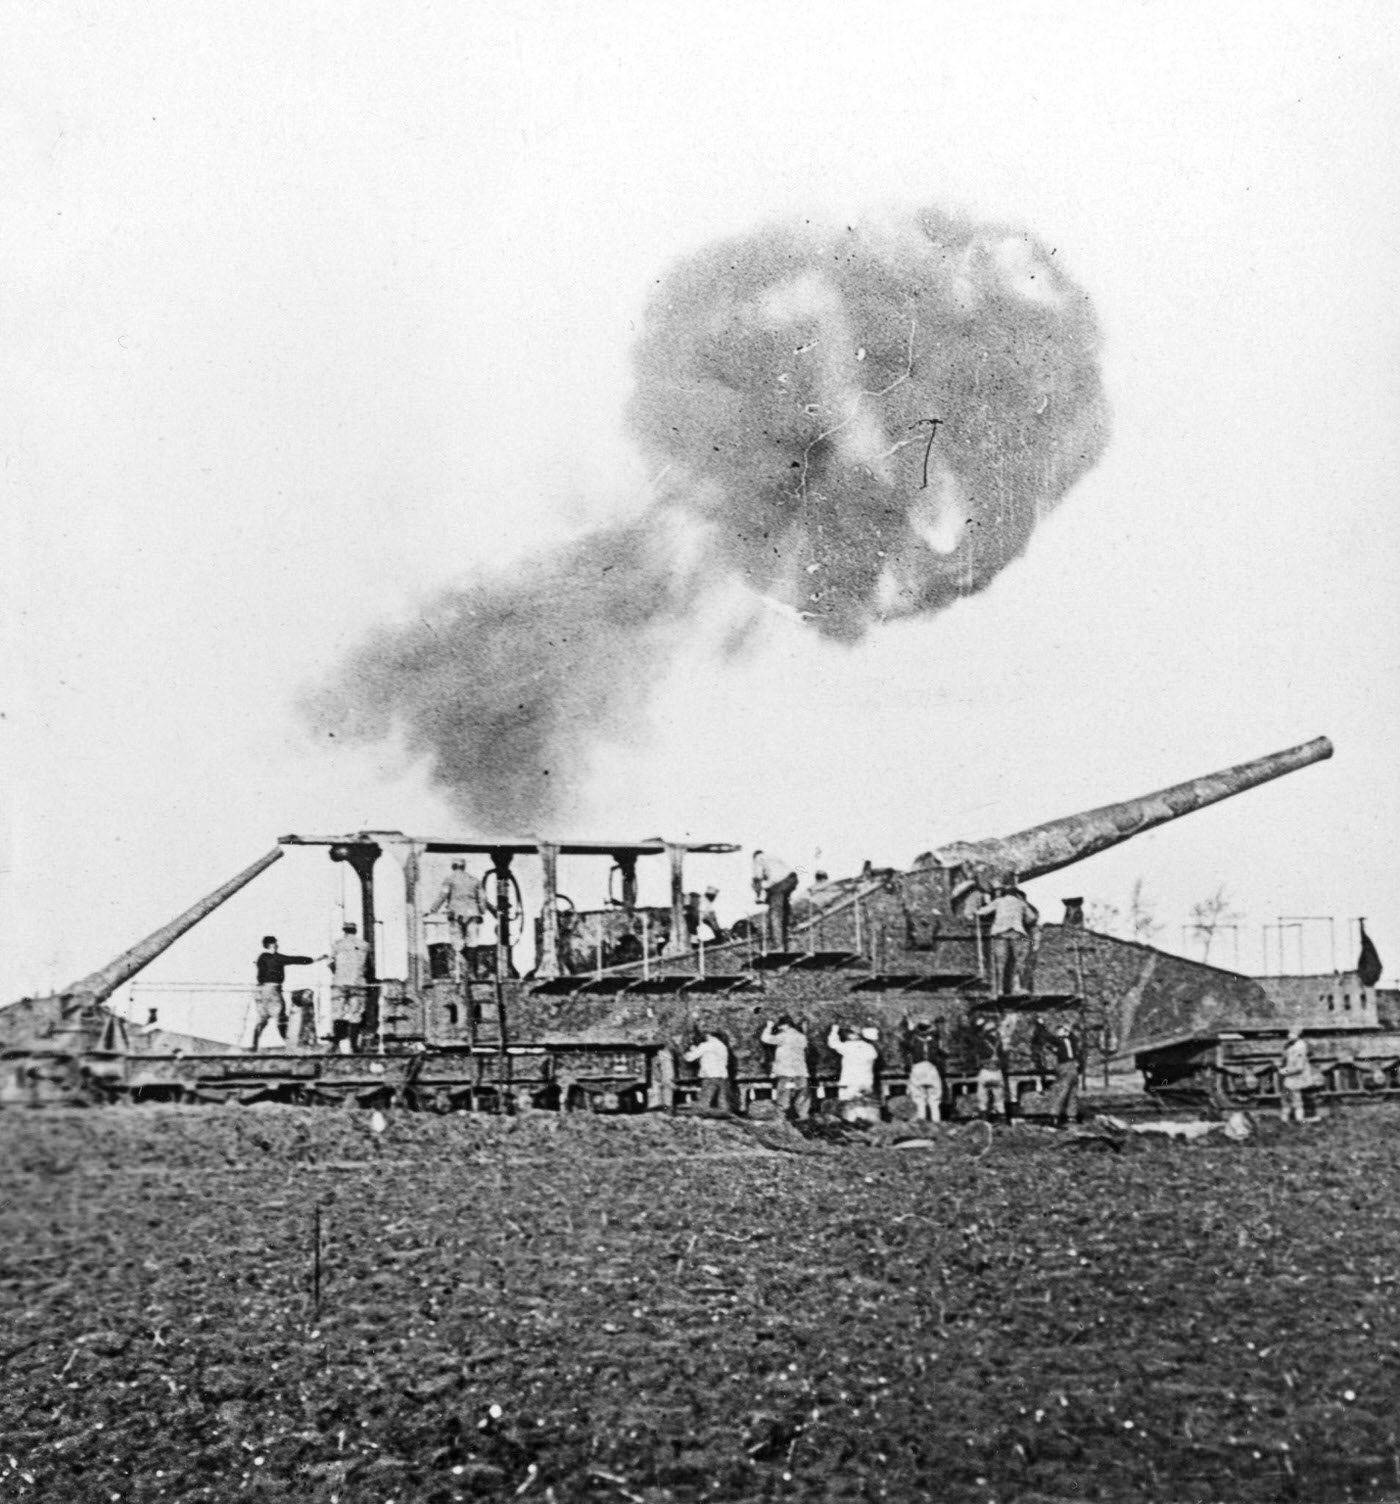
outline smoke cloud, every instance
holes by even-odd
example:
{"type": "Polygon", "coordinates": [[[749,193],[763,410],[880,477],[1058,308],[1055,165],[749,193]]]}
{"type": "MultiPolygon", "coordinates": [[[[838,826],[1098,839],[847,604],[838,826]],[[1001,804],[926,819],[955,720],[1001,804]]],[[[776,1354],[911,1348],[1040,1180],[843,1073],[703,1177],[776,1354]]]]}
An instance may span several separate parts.
{"type": "Polygon", "coordinates": [[[635,352],[636,387],[627,412],[630,431],[660,472],[654,501],[640,517],[589,534],[571,546],[444,594],[411,626],[376,633],[306,706],[318,727],[365,740],[400,732],[469,821],[494,833],[531,829],[566,813],[577,797],[596,743],[636,728],[677,641],[708,594],[735,582],[834,641],[854,642],[878,622],[935,611],[985,586],[1024,549],[1036,524],[1103,452],[1109,426],[1096,359],[1100,336],[1088,300],[1042,244],[1026,234],[926,211],[907,219],[825,227],[802,222],[717,244],[678,264],[656,289],[635,352]]]}

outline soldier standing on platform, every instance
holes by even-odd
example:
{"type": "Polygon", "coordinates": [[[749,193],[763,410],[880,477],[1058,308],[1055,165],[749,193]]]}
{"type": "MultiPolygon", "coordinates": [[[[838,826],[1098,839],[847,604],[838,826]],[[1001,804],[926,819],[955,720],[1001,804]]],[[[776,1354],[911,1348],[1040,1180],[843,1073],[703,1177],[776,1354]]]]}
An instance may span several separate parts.
{"type": "Polygon", "coordinates": [[[256,999],[257,1017],[253,1033],[251,1049],[257,1051],[262,1033],[268,1023],[277,1019],[279,1027],[285,1029],[286,1011],[283,986],[287,966],[314,964],[325,957],[314,958],[297,955],[284,954],[279,951],[277,938],[271,935],[263,937],[263,948],[256,961],[257,994],[256,999]]]}
{"type": "Polygon", "coordinates": [[[788,947],[791,915],[791,899],[798,882],[796,873],[781,859],[758,849],[753,854],[752,882],[756,899],[767,906],[767,936],[770,947],[786,951],[788,947]]]}
{"type": "Polygon", "coordinates": [[[477,945],[483,921],[483,907],[481,883],[467,873],[465,860],[453,859],[450,875],[444,879],[436,899],[425,914],[430,915],[443,908],[449,921],[457,929],[459,945],[464,948],[477,945]]]}
{"type": "Polygon", "coordinates": [[[716,886],[710,886],[705,889],[698,911],[698,925],[708,928],[715,943],[724,943],[728,936],[719,919],[715,906],[719,891],[716,886]]]}
{"type": "Polygon", "coordinates": [[[993,967],[993,983],[998,997],[1024,992],[1029,958],[1033,948],[1032,937],[1037,931],[1039,914],[1012,880],[997,885],[996,897],[976,910],[977,919],[989,917],[993,967]]]}
{"type": "Polygon", "coordinates": [[[343,935],[333,946],[330,963],[336,979],[332,987],[332,1041],[334,1046],[347,1039],[351,1053],[358,1051],[366,1004],[368,960],[368,945],[359,937],[356,923],[347,921],[343,926],[343,935]]]}

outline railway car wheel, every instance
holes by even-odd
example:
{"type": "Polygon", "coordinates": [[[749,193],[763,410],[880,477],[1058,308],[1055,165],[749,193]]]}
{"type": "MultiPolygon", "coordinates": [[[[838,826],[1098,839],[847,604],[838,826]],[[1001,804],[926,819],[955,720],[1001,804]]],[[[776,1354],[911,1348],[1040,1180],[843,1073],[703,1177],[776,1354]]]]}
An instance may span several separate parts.
{"type": "Polygon", "coordinates": [[[1246,1070],[1220,1072],[1218,1079],[1219,1094],[1225,1105],[1235,1107],[1248,1105],[1257,1101],[1262,1091],[1262,1082],[1257,1072],[1246,1070]]]}

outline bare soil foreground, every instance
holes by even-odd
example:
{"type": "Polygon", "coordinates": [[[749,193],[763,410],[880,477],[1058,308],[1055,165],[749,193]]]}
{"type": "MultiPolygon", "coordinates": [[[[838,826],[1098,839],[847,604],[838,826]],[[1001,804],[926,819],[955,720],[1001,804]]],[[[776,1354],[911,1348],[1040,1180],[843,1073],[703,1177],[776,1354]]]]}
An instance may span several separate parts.
{"type": "Polygon", "coordinates": [[[834,1499],[1258,1501],[1400,1498],[1400,1117],[1379,1110],[1287,1132],[1268,1122],[1249,1143],[1132,1140],[1122,1151],[1033,1129],[949,1128],[924,1148],[824,1145],[778,1127],[693,1120],[392,1115],[377,1135],[367,1113],[268,1107],[9,1112],[0,1117],[0,1357],[0,1499],[56,1501],[261,1498],[406,1504],[464,1499],[643,1501],[834,1499]]]}

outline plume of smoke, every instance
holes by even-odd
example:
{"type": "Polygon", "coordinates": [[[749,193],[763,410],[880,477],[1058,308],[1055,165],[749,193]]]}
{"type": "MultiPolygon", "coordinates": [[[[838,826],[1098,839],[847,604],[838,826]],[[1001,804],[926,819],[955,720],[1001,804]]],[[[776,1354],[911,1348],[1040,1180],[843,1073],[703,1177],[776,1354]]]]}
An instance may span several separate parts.
{"type": "Polygon", "coordinates": [[[1103,451],[1108,421],[1096,361],[1098,333],[1087,298],[1055,265],[1053,254],[1025,234],[976,226],[928,210],[907,221],[819,230],[804,223],[716,245],[680,266],[655,295],[636,354],[637,386],[630,413],[633,432],[713,526],[716,554],[756,589],[804,613],[821,633],[850,641],[879,621],[934,610],[982,587],[1023,550],[1035,525],[1103,451]]]}
{"type": "Polygon", "coordinates": [[[351,657],[332,684],[306,695],[303,707],[314,726],[350,740],[378,740],[400,730],[411,753],[427,756],[432,777],[477,828],[492,835],[527,832],[575,803],[593,746],[605,735],[620,735],[643,717],[650,686],[663,670],[672,635],[688,617],[700,579],[661,524],[656,511],[638,520],[603,529],[530,562],[528,568],[445,592],[410,625],[378,630],[351,657]]]}
{"type": "Polygon", "coordinates": [[[315,724],[366,740],[400,730],[468,819],[498,833],[532,828],[568,811],[599,740],[635,727],[679,637],[706,593],[735,580],[834,640],[853,641],[879,621],[936,610],[985,585],[1024,549],[1035,524],[1103,451],[1108,423],[1096,361],[1099,334],[1087,299],[1032,237],[927,211],[909,219],[834,228],[788,225],[713,246],[676,266],[652,298],[635,354],[636,386],[627,417],[634,437],[664,469],[665,490],[639,518],[599,530],[506,576],[485,577],[444,595],[414,625],[376,633],[306,705],[315,724]]]}

